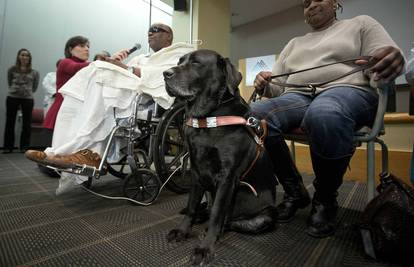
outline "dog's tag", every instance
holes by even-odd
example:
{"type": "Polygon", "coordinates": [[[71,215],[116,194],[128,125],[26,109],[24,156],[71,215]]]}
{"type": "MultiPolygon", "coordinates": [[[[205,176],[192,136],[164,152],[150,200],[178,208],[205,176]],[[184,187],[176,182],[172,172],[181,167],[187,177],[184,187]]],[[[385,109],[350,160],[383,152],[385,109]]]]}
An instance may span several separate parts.
{"type": "Polygon", "coordinates": [[[217,117],[207,117],[206,120],[206,127],[209,128],[213,128],[217,127],[217,117]]]}
{"type": "Polygon", "coordinates": [[[199,128],[199,126],[198,119],[192,119],[191,122],[193,128],[199,128]]]}
{"type": "Polygon", "coordinates": [[[256,143],[260,145],[260,140],[258,136],[256,135],[254,135],[254,139],[256,143]]]}

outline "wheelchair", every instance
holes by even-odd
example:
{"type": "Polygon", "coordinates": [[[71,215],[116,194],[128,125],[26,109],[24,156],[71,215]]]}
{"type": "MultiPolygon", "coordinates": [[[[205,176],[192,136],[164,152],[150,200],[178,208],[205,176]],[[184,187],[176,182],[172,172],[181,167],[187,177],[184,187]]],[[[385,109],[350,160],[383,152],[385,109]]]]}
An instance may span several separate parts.
{"type": "Polygon", "coordinates": [[[184,140],[184,103],[174,103],[170,109],[165,110],[153,101],[151,97],[141,94],[134,99],[132,113],[128,118],[116,119],[116,125],[110,133],[99,167],[95,167],[75,164],[69,168],[62,169],[48,166],[56,171],[70,173],[88,177],[87,181],[82,184],[83,188],[93,194],[113,199],[124,199],[139,205],[150,205],[156,200],[164,187],[176,193],[180,194],[188,192],[190,188],[190,166],[189,157],[184,140]],[[91,190],[94,179],[98,179],[108,173],[123,180],[123,197],[110,197],[99,194],[91,190]],[[124,153],[115,162],[111,162],[108,157],[121,147],[120,151],[124,153]]]}

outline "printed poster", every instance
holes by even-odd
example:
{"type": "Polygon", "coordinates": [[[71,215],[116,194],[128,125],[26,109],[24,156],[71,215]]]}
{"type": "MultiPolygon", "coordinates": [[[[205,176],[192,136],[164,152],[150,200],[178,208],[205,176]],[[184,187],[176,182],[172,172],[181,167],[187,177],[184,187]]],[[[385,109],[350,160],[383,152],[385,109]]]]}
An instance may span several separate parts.
{"type": "Polygon", "coordinates": [[[272,71],[273,65],[275,64],[276,56],[277,55],[269,55],[265,56],[255,57],[250,58],[246,58],[246,86],[253,86],[254,80],[257,74],[261,71],[272,71]]]}

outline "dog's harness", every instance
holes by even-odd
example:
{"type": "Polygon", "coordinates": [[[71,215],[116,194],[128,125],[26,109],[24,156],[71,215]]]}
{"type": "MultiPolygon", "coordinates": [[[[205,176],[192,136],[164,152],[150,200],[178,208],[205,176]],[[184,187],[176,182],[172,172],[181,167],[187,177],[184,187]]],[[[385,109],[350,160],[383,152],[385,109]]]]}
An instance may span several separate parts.
{"type": "Polygon", "coordinates": [[[255,157],[247,169],[245,170],[240,178],[240,184],[248,186],[256,197],[258,196],[257,192],[253,186],[243,180],[255,165],[260,156],[264,150],[264,141],[267,135],[267,124],[265,120],[259,120],[253,117],[249,117],[247,120],[243,117],[239,116],[220,116],[216,117],[196,118],[188,118],[186,121],[186,126],[194,128],[214,128],[223,126],[234,125],[241,125],[245,126],[249,133],[256,142],[256,153],[255,157]]]}

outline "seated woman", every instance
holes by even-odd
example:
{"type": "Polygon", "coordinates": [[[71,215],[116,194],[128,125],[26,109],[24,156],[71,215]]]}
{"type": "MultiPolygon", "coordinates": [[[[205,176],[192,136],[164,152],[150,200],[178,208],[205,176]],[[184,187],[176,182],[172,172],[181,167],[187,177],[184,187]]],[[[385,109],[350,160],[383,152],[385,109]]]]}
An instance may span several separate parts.
{"type": "Polygon", "coordinates": [[[98,168],[108,135],[115,125],[114,107],[117,113],[117,117],[128,117],[132,111],[132,103],[137,93],[150,95],[160,106],[166,109],[172,105],[174,99],[167,94],[164,86],[163,71],[176,65],[181,56],[194,50],[192,46],[185,43],[178,43],[172,44],[173,34],[171,28],[167,25],[156,23],[149,28],[148,35],[148,42],[154,53],[145,55],[140,55],[131,59],[127,66],[121,62],[128,56],[128,50],[123,50],[117,53],[111,58],[106,58],[106,61],[95,61],[80,71],[60,89],[60,93],[65,97],[57,118],[53,137],[52,146],[43,151],[30,150],[26,152],[26,157],[41,164],[48,164],[56,167],[65,166],[69,163],[84,164],[98,168]]]}
{"type": "MultiPolygon", "coordinates": [[[[308,193],[302,182],[302,178],[291,158],[289,150],[283,138],[283,134],[300,127],[308,134],[313,168],[315,176],[314,184],[315,190],[312,202],[312,207],[308,221],[307,233],[314,237],[326,237],[335,233],[335,219],[338,208],[337,191],[342,183],[343,177],[354,151],[353,136],[355,131],[361,127],[372,123],[376,112],[378,97],[375,89],[370,86],[370,81],[393,81],[401,72],[404,65],[404,59],[400,50],[381,25],[371,17],[365,15],[345,20],[337,20],[335,11],[343,7],[335,0],[303,0],[305,22],[311,27],[312,31],[303,36],[292,39],[281,52],[272,72],[262,72],[257,75],[254,84],[257,91],[270,99],[253,103],[252,110],[254,116],[265,119],[269,126],[269,135],[265,144],[274,164],[274,171],[285,191],[284,200],[278,207],[278,221],[284,223],[292,220],[297,210],[308,206],[311,201],[308,193]],[[322,83],[346,73],[356,67],[349,64],[338,64],[281,78],[274,81],[282,86],[271,83],[271,75],[275,74],[286,73],[334,62],[361,57],[369,55],[375,64],[367,72],[358,72],[316,88],[294,88],[288,84],[322,83]]],[[[363,59],[355,64],[367,63],[363,59]]]]}

